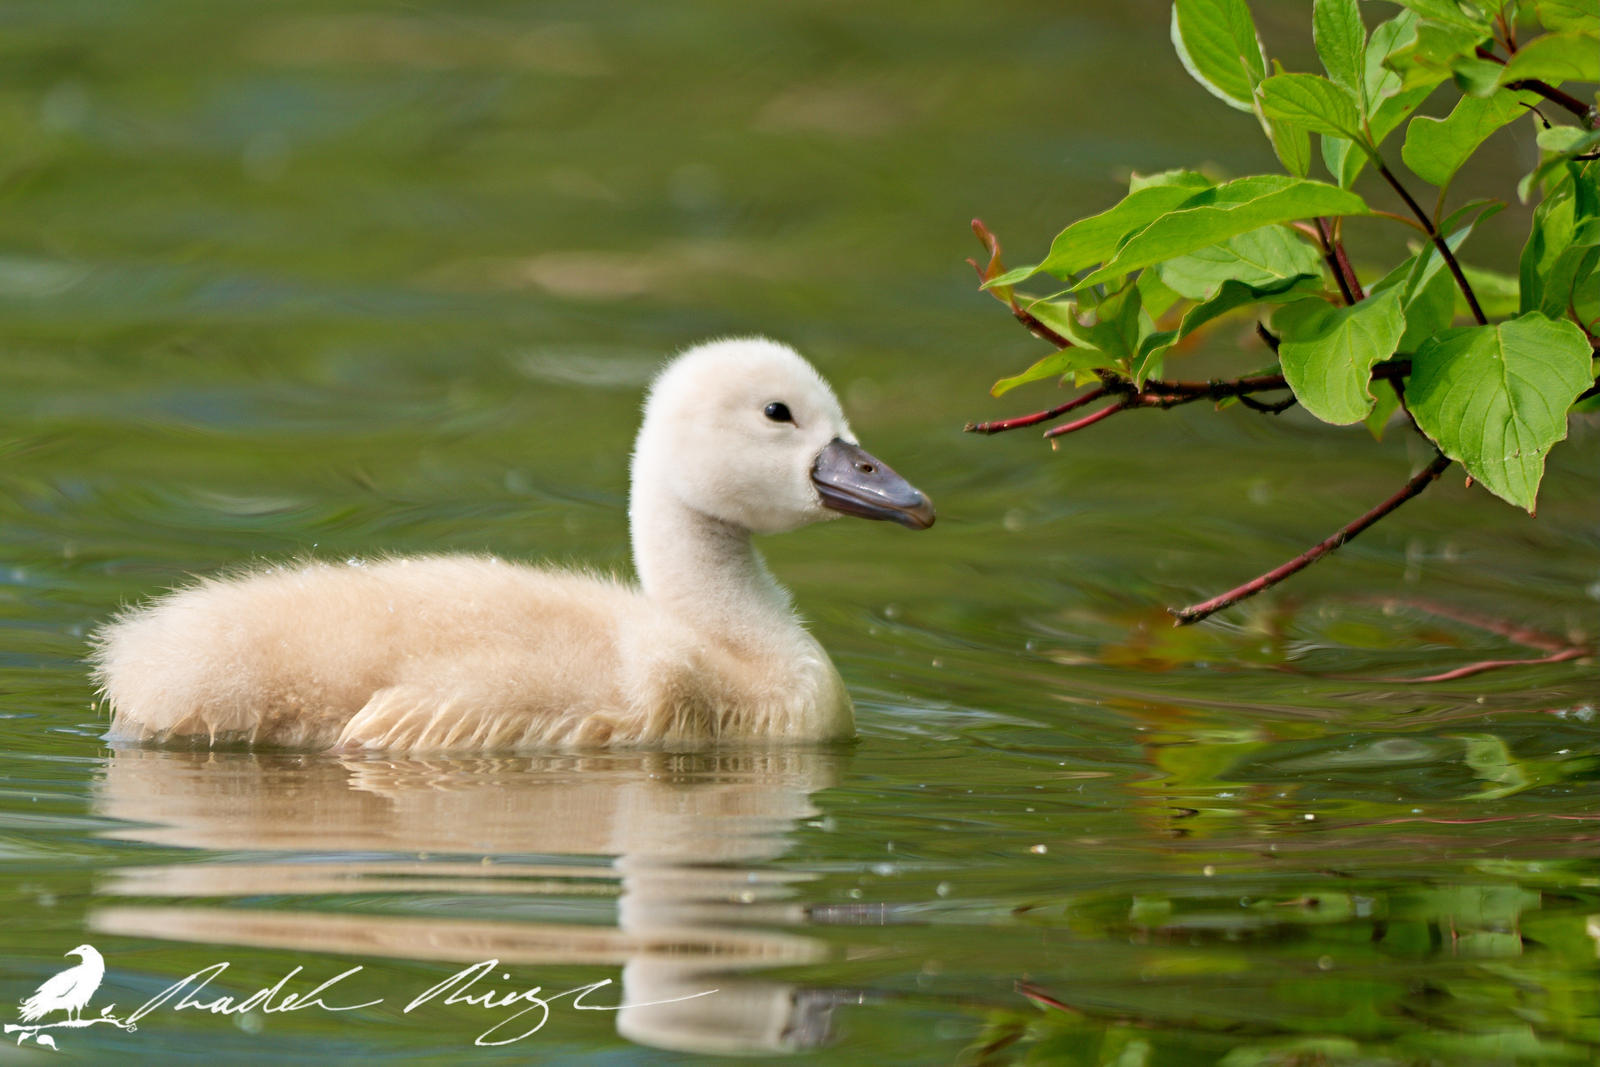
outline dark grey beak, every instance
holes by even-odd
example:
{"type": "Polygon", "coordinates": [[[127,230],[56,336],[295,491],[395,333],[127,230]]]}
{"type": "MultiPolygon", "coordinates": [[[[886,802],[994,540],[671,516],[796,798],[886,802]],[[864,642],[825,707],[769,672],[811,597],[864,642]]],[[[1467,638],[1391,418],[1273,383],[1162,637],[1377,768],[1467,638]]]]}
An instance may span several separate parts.
{"type": "Polygon", "coordinates": [[[827,508],[844,514],[873,519],[888,519],[913,529],[926,529],[935,522],[935,510],[928,498],[886,465],[856,445],[835,438],[821,450],[813,466],[812,480],[827,508]]]}

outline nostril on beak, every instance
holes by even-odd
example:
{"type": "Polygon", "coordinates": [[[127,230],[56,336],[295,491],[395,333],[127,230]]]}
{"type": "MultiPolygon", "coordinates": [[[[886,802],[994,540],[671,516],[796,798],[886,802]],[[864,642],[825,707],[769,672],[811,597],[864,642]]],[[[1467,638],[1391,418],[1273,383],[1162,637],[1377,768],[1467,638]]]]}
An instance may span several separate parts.
{"type": "Polygon", "coordinates": [[[864,463],[858,463],[856,466],[858,471],[867,474],[871,474],[875,472],[875,468],[873,465],[864,463]]]}

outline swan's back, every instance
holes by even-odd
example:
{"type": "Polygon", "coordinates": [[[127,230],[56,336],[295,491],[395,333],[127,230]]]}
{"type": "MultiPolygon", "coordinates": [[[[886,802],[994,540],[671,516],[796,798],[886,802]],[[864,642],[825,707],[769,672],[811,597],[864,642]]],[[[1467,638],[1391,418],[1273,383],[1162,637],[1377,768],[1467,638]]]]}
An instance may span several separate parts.
{"type": "MultiPolygon", "coordinates": [[[[341,740],[365,745],[383,723],[416,736],[425,725],[404,702],[408,690],[453,695],[453,701],[433,701],[443,728],[446,705],[471,700],[503,710],[509,701],[547,734],[600,709],[622,707],[619,620],[650,616],[650,607],[636,592],[611,579],[510,564],[493,558],[456,556],[384,560],[358,564],[307,563],[202,581],[121,616],[99,635],[95,657],[97,679],[115,710],[111,736],[122,741],[179,738],[323,747],[341,740]]],[[[450,721],[468,748],[473,726],[458,715],[450,721]]]]}

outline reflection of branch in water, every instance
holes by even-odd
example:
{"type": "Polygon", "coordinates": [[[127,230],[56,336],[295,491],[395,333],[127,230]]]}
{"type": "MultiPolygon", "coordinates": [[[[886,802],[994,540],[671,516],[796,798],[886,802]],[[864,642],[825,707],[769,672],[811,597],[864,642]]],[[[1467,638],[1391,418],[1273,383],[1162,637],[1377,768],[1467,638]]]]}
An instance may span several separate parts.
{"type": "Polygon", "coordinates": [[[441,919],[328,911],[279,906],[271,910],[177,904],[101,907],[89,917],[94,930],[120,935],[383,958],[623,967],[618,1032],[640,1043],[705,1053],[809,1048],[825,1039],[834,997],[739,976],[747,971],[822,961],[827,947],[813,937],[761,928],[807,922],[793,890],[811,876],[751,866],[780,856],[795,821],[816,814],[808,796],[837,780],[839,756],[790,750],[677,755],[650,753],[507,759],[388,760],[132,749],[113,752],[97,796],[98,813],[129,823],[109,831],[110,836],[190,848],[296,853],[293,859],[135,867],[110,873],[101,891],[120,896],[193,898],[442,892],[504,897],[618,897],[616,923],[441,919]],[[566,862],[565,857],[616,857],[606,864],[566,862]],[[717,994],[658,1004],[712,988],[717,994]]]}
{"type": "Polygon", "coordinates": [[[1579,641],[1567,640],[1509,620],[1484,615],[1434,601],[1389,598],[1378,601],[1387,612],[1399,607],[1407,607],[1498,636],[1528,648],[1545,652],[1544,656],[1521,659],[1485,659],[1454,669],[1418,677],[1387,677],[1362,680],[1396,683],[1435,683],[1456,680],[1499,669],[1570,661],[1593,655],[1595,650],[1579,641]]]}

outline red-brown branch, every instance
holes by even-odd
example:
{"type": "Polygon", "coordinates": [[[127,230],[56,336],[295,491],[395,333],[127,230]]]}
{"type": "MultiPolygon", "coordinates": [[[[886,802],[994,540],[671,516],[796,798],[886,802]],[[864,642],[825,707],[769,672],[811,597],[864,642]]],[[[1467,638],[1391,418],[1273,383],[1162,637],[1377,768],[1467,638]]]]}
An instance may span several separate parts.
{"type": "Polygon", "coordinates": [[[1365,299],[1365,293],[1355,273],[1341,240],[1334,232],[1332,224],[1325,217],[1316,217],[1315,222],[1317,236],[1324,253],[1324,257],[1334,276],[1347,306],[1365,299]]]}
{"type": "Polygon", "coordinates": [[[1054,427],[1044,433],[1044,438],[1054,438],[1083,429],[1113,415],[1129,406],[1133,398],[1124,398],[1109,406],[1079,419],[1054,427]]]}
{"type": "Polygon", "coordinates": [[[1411,478],[1398,492],[1306,551],[1276,568],[1234,589],[1204,602],[1179,609],[1169,609],[1176,619],[1176,625],[1187,625],[1202,620],[1219,611],[1232,606],[1278,583],[1310,565],[1347,542],[1421,492],[1451,464],[1450,459],[1440,452],[1426,467],[1411,478]]]}
{"type": "Polygon", "coordinates": [[[1054,418],[1088,404],[1104,395],[1106,391],[1104,387],[1094,389],[1061,405],[1050,409],[1021,416],[981,423],[969,423],[964,427],[964,431],[985,434],[992,434],[1034,425],[1054,418]]]}
{"type": "MultiPolygon", "coordinates": [[[[1600,128],[1600,109],[1539,79],[1524,79],[1507,83],[1505,87],[1512,90],[1532,92],[1562,107],[1580,119],[1586,128],[1593,129],[1600,128]]],[[[1508,62],[1489,49],[1480,46],[1476,50],[1477,56],[1504,66],[1508,62]]],[[[1508,51],[1515,53],[1514,39],[1508,39],[1507,44],[1508,51]]]]}
{"type": "MultiPolygon", "coordinates": [[[[1106,396],[1121,397],[1121,402],[1063,428],[1046,434],[1049,438],[1083,428],[1117,411],[1139,408],[1170,408],[1201,400],[1219,401],[1234,398],[1243,400],[1255,393],[1289,388],[1282,374],[1261,375],[1229,380],[1183,381],[1148,380],[1140,390],[1129,380],[1108,372],[1102,385],[1057,407],[1016,417],[981,423],[969,423],[963,428],[968,432],[990,434],[1040,424],[1106,396]]],[[[1372,379],[1398,382],[1411,372],[1410,360],[1394,360],[1374,366],[1372,379]]],[[[1252,405],[1253,410],[1276,413],[1286,410],[1293,398],[1270,404],[1252,405]]]]}
{"type": "Polygon", "coordinates": [[[1487,319],[1470,285],[1444,236],[1439,233],[1431,218],[1381,159],[1374,154],[1373,166],[1403,201],[1422,225],[1431,241],[1440,253],[1478,324],[1487,326],[1487,319]]]}

